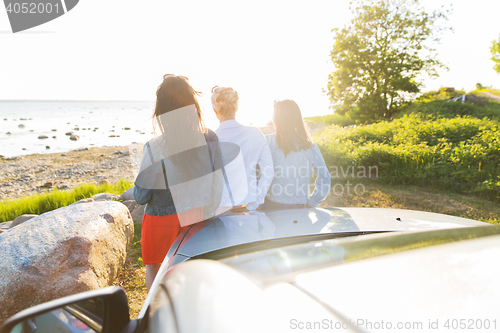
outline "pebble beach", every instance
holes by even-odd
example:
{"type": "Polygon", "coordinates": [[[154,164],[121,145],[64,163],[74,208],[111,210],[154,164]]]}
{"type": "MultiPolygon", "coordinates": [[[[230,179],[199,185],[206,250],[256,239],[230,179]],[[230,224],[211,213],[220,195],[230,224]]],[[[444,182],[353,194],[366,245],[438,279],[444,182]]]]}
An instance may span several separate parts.
{"type": "Polygon", "coordinates": [[[87,148],[61,153],[36,154],[5,158],[0,158],[0,200],[7,200],[51,190],[56,187],[62,190],[70,189],[76,185],[84,183],[116,182],[123,178],[133,182],[135,177],[129,153],[130,146],[111,147],[87,148]]]}

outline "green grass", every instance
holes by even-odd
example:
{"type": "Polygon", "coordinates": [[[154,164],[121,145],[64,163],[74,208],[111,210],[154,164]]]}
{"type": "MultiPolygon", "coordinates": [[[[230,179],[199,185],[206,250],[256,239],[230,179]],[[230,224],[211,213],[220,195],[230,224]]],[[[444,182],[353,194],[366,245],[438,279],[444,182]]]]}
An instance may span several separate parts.
{"type": "Polygon", "coordinates": [[[350,119],[345,116],[341,116],[337,114],[332,114],[330,115],[311,117],[309,117],[305,118],[306,122],[311,125],[321,124],[326,125],[335,125],[344,127],[345,126],[354,125],[355,123],[356,122],[350,119]]]}
{"type": "Polygon", "coordinates": [[[147,295],[147,289],[145,283],[145,267],[142,262],[142,252],[140,243],[142,226],[140,223],[134,223],[134,237],[132,243],[128,249],[126,261],[124,267],[119,271],[117,279],[115,281],[114,285],[120,286],[125,290],[129,303],[130,314],[131,318],[137,318],[143,303],[147,295]]]}
{"type": "Polygon", "coordinates": [[[314,139],[320,148],[332,173],[355,169],[356,177],[363,176],[362,169],[367,170],[371,167],[378,172],[378,179],[390,184],[415,185],[433,188],[438,188],[457,193],[466,193],[480,196],[489,200],[500,201],[500,103],[487,102],[480,105],[433,100],[414,102],[403,109],[396,119],[347,129],[336,126],[331,126],[315,134],[314,139]]]}
{"type": "Polygon", "coordinates": [[[85,184],[79,185],[68,191],[63,191],[56,188],[50,191],[25,197],[0,202],[0,222],[10,221],[23,214],[40,214],[69,205],[82,199],[90,197],[95,194],[104,192],[118,194],[122,193],[132,186],[129,181],[122,179],[114,184],[85,184]]]}
{"type": "Polygon", "coordinates": [[[367,207],[401,209],[405,209],[431,212],[450,215],[496,224],[500,224],[500,206],[497,202],[479,197],[474,195],[460,194],[447,190],[414,185],[392,185],[380,180],[360,179],[353,179],[349,178],[345,179],[334,178],[331,185],[336,187],[321,205],[321,207],[367,207]],[[348,193],[346,184],[348,180],[351,185],[351,189],[348,193]],[[353,191],[354,185],[358,187],[358,194],[353,191]],[[345,191],[340,191],[342,185],[345,191]]]}

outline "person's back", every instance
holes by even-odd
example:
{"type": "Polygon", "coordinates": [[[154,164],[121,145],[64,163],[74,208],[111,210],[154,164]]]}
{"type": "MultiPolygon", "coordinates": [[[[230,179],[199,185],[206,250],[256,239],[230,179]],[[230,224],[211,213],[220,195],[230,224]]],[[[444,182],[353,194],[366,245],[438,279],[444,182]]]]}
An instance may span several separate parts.
{"type": "Polygon", "coordinates": [[[246,204],[247,210],[255,210],[260,205],[264,203],[265,196],[268,190],[274,175],[274,171],[269,146],[263,134],[257,127],[249,126],[243,126],[235,120],[235,114],[237,110],[238,94],[231,88],[221,88],[217,87],[213,90],[212,99],[212,104],[218,118],[221,123],[216,132],[220,142],[229,142],[238,145],[240,149],[241,155],[230,163],[224,160],[225,154],[223,145],[222,152],[222,156],[224,161],[226,178],[229,185],[230,194],[226,189],[229,188],[225,186],[221,206],[237,206],[246,204]],[[257,165],[259,165],[261,175],[259,181],[257,181],[257,165]]]}
{"type": "Polygon", "coordinates": [[[199,104],[196,97],[198,93],[191,87],[186,77],[167,74],[156,92],[157,97],[153,119],[161,131],[161,135],[147,143],[144,148],[140,170],[135,182],[134,197],[138,204],[146,204],[141,233],[141,246],[143,262],[146,267],[146,287],[150,288],[161,264],[174,241],[186,226],[214,217],[221,201],[223,184],[222,173],[222,161],[216,134],[204,128],[199,104]]]}
{"type": "Polygon", "coordinates": [[[321,153],[316,145],[311,140],[305,128],[299,107],[293,100],[275,102],[273,118],[273,124],[277,133],[266,135],[272,154],[275,174],[270,188],[263,209],[295,207],[306,205],[316,208],[326,197],[330,189],[331,181],[329,173],[321,153]],[[313,170],[317,176],[314,191],[310,196],[309,183],[313,170]]]}

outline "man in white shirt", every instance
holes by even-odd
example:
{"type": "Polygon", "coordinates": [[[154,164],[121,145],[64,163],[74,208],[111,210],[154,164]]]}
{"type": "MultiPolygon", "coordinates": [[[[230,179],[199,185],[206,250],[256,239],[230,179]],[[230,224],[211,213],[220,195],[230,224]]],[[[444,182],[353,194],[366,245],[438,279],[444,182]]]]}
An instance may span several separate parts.
{"type": "Polygon", "coordinates": [[[225,177],[229,186],[225,186],[221,206],[237,206],[244,205],[249,211],[256,210],[263,202],[274,177],[274,168],[270,148],[262,132],[256,127],[242,125],[235,120],[235,116],[238,106],[238,93],[231,88],[214,87],[212,91],[212,105],[221,125],[216,131],[220,143],[229,142],[238,145],[240,149],[239,156],[228,164],[224,159],[224,144],[221,145],[223,164],[225,168],[225,177]],[[261,177],[257,182],[257,165],[259,166],[261,177]]]}

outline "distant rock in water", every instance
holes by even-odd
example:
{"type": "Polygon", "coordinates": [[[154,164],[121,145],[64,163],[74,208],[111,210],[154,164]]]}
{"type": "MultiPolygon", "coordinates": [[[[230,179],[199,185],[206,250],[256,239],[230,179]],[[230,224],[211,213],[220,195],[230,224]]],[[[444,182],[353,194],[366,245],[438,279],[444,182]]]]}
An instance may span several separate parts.
{"type": "Polygon", "coordinates": [[[75,141],[79,140],[79,136],[75,135],[71,135],[70,138],[70,140],[75,141]]]}
{"type": "Polygon", "coordinates": [[[58,130],[56,129],[52,129],[53,132],[56,132],[58,130]]]}
{"type": "Polygon", "coordinates": [[[46,139],[49,137],[45,135],[41,135],[37,137],[39,138],[37,139],[46,139]]]}
{"type": "Polygon", "coordinates": [[[19,124],[18,127],[21,128],[25,128],[25,125],[23,124],[19,124]]]}
{"type": "Polygon", "coordinates": [[[124,130],[131,130],[131,128],[129,127],[124,127],[124,130]]]}
{"type": "Polygon", "coordinates": [[[54,139],[58,138],[56,136],[52,136],[53,140],[54,139]]]}
{"type": "Polygon", "coordinates": [[[11,135],[12,133],[11,132],[7,132],[6,135],[11,135]]]}
{"type": "Polygon", "coordinates": [[[50,150],[50,146],[46,146],[47,151],[49,148],[50,150]]]}
{"type": "Polygon", "coordinates": [[[74,134],[74,132],[70,131],[71,132],[66,132],[65,134],[66,136],[70,136],[74,134]]]}
{"type": "Polygon", "coordinates": [[[128,210],[122,203],[106,201],[67,206],[41,215],[25,223],[0,234],[0,302],[1,306],[0,322],[22,310],[51,300],[85,291],[97,289],[112,285],[114,279],[125,262],[127,249],[133,239],[134,227],[128,210]]]}

